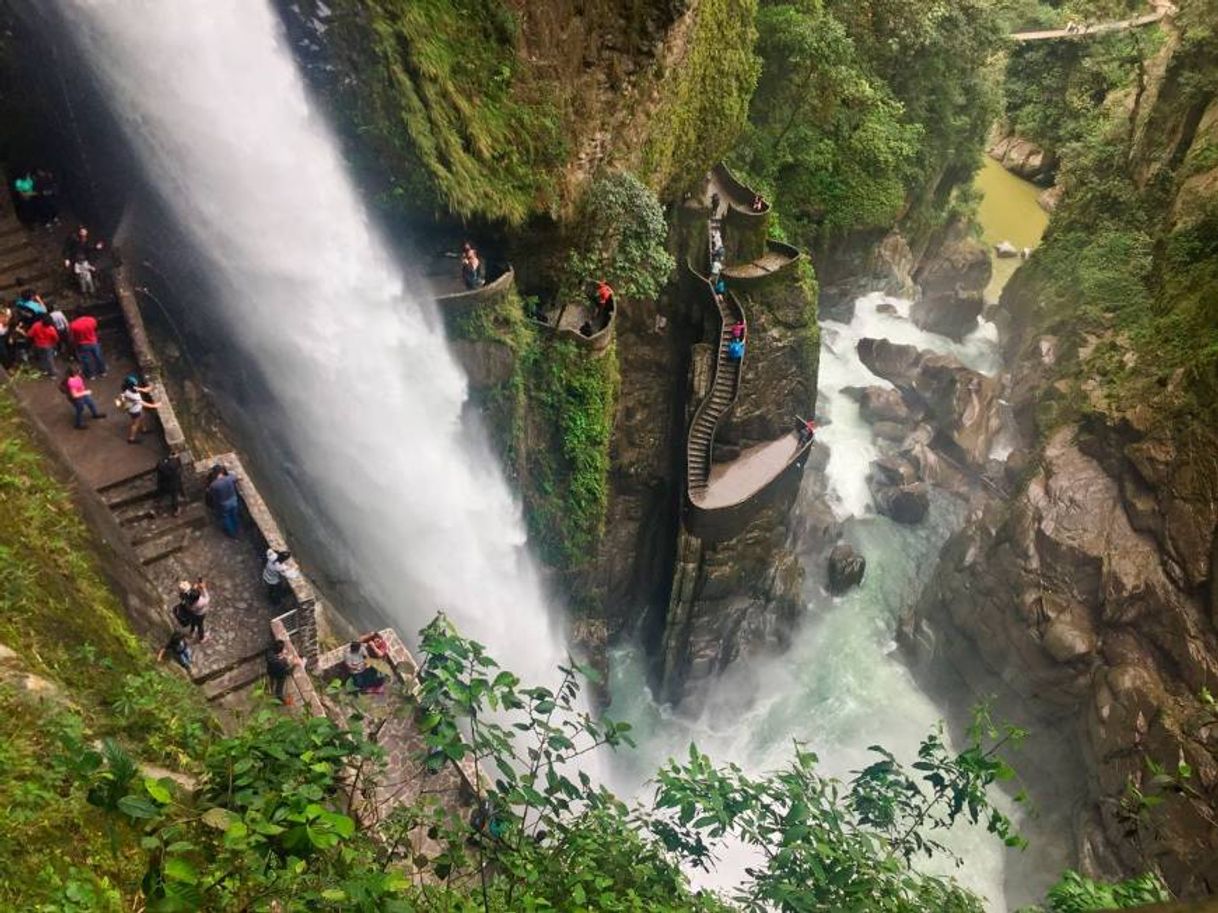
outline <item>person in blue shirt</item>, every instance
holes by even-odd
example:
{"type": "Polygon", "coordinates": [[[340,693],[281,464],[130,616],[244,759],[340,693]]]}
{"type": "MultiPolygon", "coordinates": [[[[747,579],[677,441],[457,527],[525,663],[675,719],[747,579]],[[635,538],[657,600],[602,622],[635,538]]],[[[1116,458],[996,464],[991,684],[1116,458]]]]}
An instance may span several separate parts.
{"type": "Polygon", "coordinates": [[[224,533],[231,538],[237,538],[239,529],[239,499],[238,478],[221,465],[216,465],[212,471],[212,478],[206,489],[207,502],[212,505],[219,517],[224,533]]]}
{"type": "Polygon", "coordinates": [[[742,361],[745,351],[745,344],[743,340],[735,339],[728,344],[727,351],[729,360],[738,362],[742,361]]]}

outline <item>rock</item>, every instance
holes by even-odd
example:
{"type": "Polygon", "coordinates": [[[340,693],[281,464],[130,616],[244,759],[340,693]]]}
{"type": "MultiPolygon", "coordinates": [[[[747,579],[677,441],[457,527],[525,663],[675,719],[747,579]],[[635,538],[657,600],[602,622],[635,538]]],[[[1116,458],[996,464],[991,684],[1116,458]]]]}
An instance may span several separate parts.
{"type": "Polygon", "coordinates": [[[505,382],[510,379],[515,369],[515,356],[509,347],[496,341],[472,342],[467,340],[454,340],[450,344],[452,350],[466,372],[471,388],[480,390],[490,388],[505,382]]]}
{"type": "Polygon", "coordinates": [[[929,510],[929,490],[926,483],[919,482],[898,487],[888,487],[872,488],[878,511],[896,522],[908,525],[918,524],[924,519],[929,510]]]}
{"type": "Polygon", "coordinates": [[[1054,212],[1057,207],[1060,203],[1065,189],[1063,185],[1058,184],[1048,188],[1038,196],[1038,203],[1042,209],[1050,213],[1054,212]]]}
{"type": "Polygon", "coordinates": [[[830,592],[837,595],[861,583],[865,572],[866,563],[865,558],[856,551],[853,546],[846,543],[840,543],[831,550],[828,560],[828,583],[830,592]]]}
{"type": "Polygon", "coordinates": [[[877,421],[872,426],[872,431],[874,436],[879,439],[898,444],[904,441],[907,435],[908,431],[907,427],[896,422],[884,421],[877,421]]]}
{"type": "MultiPolygon", "coordinates": [[[[858,342],[858,356],[872,372],[894,384],[903,391],[905,401],[920,400],[926,418],[939,432],[947,435],[961,451],[952,458],[963,459],[979,469],[985,465],[994,436],[999,427],[999,389],[996,381],[968,368],[953,356],[918,350],[912,346],[897,344],[882,339],[864,338],[858,342]]],[[[915,420],[922,416],[910,413],[915,420]]]]}
{"type": "Polygon", "coordinates": [[[871,468],[873,475],[885,485],[896,486],[902,486],[911,484],[919,480],[918,468],[912,462],[897,456],[886,456],[872,461],[871,468]]]}
{"type": "Polygon", "coordinates": [[[1090,625],[1068,616],[1052,620],[1045,630],[1043,642],[1045,648],[1055,660],[1063,663],[1073,661],[1093,653],[1096,647],[1096,636],[1090,625]]]}
{"type": "Polygon", "coordinates": [[[910,424],[920,416],[913,413],[899,392],[894,389],[875,386],[864,388],[858,396],[861,417],[869,423],[884,422],[893,422],[903,424],[910,424]]]}
{"type": "Polygon", "coordinates": [[[970,235],[943,243],[935,254],[926,260],[916,277],[922,293],[911,309],[911,318],[920,328],[959,340],[974,330],[984,305],[984,292],[992,275],[992,264],[988,250],[970,235]]]}
{"type": "Polygon", "coordinates": [[[915,288],[912,276],[915,259],[906,241],[899,231],[894,230],[884,237],[875,250],[875,262],[874,277],[878,286],[888,293],[905,297],[912,297],[915,288]]]}
{"type": "Polygon", "coordinates": [[[1003,241],[994,246],[994,252],[997,257],[1006,259],[1019,257],[1019,252],[1015,246],[1009,241],[1003,241]]]}
{"type": "Polygon", "coordinates": [[[882,314],[890,316],[900,316],[896,306],[889,302],[882,302],[876,305],[875,310],[876,314],[882,314]]]}

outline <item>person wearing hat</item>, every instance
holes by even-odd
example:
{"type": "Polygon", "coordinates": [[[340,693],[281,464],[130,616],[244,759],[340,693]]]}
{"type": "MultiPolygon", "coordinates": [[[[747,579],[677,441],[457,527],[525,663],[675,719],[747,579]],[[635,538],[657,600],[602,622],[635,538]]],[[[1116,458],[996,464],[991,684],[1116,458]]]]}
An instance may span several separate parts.
{"type": "Polygon", "coordinates": [[[197,634],[199,644],[209,640],[209,635],[205,633],[204,625],[210,602],[210,594],[203,578],[199,576],[194,584],[183,580],[179,584],[179,619],[187,629],[188,633],[193,632],[197,634]]]}

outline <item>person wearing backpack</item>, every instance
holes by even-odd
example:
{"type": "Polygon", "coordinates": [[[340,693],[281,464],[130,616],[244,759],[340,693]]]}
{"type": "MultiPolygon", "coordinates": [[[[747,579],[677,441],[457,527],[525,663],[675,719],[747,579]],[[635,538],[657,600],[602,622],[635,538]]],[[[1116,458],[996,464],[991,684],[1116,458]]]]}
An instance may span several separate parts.
{"type": "Polygon", "coordinates": [[[79,369],[74,366],[68,369],[67,374],[61,384],[61,388],[73,406],[75,413],[75,421],[74,426],[76,430],[85,430],[84,413],[87,408],[94,420],[105,418],[105,414],[99,411],[93,399],[91,390],[87,387],[79,369]]]}

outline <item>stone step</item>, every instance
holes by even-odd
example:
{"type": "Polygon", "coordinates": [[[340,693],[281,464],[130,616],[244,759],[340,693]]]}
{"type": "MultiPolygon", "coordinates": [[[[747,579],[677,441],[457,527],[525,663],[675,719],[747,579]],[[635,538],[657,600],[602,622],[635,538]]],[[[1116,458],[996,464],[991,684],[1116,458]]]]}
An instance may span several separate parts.
{"type": "Polygon", "coordinates": [[[0,274],[7,275],[20,275],[24,277],[24,273],[37,271],[38,265],[42,260],[42,255],[36,250],[27,245],[23,245],[7,252],[0,252],[0,274]]]}
{"type": "Polygon", "coordinates": [[[243,657],[235,664],[223,669],[212,671],[205,676],[194,680],[200,685],[207,700],[214,701],[253,684],[266,676],[265,651],[260,651],[252,656],[243,657]]]}
{"type": "Polygon", "coordinates": [[[171,557],[187,548],[190,544],[192,537],[192,529],[180,529],[166,535],[155,538],[136,547],[136,552],[142,564],[146,567],[157,563],[171,557]]]}
{"type": "MultiPolygon", "coordinates": [[[[130,519],[121,519],[120,523],[129,529],[128,534],[132,545],[138,547],[180,530],[192,530],[207,525],[208,515],[203,503],[195,502],[185,506],[178,516],[159,514],[149,507],[141,510],[130,519]]],[[[154,502],[144,501],[140,505],[150,505],[154,502]]]]}
{"type": "Polygon", "coordinates": [[[156,493],[155,470],[149,470],[106,485],[98,489],[98,493],[109,508],[114,511],[153,497],[156,493]]]}

